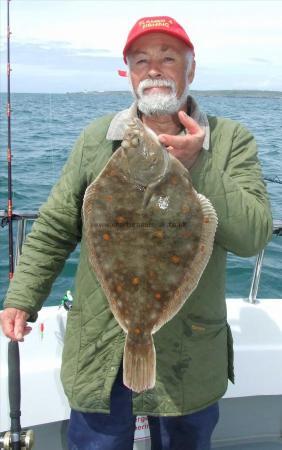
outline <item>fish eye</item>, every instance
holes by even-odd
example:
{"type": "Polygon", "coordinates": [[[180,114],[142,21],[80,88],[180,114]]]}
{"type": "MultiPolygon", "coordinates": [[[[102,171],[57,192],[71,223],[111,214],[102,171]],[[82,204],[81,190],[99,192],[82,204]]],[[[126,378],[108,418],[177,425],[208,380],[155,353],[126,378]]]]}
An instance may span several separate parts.
{"type": "Polygon", "coordinates": [[[131,143],[134,147],[137,147],[139,144],[140,143],[139,136],[136,136],[136,135],[132,138],[131,143]]]}

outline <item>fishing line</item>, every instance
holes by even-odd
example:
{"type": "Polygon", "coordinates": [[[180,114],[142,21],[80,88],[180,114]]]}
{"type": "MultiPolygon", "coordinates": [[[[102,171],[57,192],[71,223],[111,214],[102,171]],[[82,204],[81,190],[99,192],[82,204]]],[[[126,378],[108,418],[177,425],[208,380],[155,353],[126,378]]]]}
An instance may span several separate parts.
{"type": "Polygon", "coordinates": [[[52,112],[53,108],[52,101],[52,95],[53,94],[49,93],[49,125],[48,127],[49,131],[49,135],[51,150],[51,164],[53,176],[53,184],[55,181],[55,171],[54,154],[54,150],[52,132],[52,124],[51,126],[53,119],[52,112]]]}

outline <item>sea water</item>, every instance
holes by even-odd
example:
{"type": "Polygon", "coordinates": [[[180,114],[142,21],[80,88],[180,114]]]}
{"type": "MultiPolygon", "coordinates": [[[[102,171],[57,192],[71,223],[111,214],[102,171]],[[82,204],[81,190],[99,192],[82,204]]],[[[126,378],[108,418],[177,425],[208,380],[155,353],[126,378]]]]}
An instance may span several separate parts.
{"type": "MultiPolygon", "coordinates": [[[[75,141],[84,127],[96,118],[128,107],[133,102],[130,92],[91,92],[93,93],[53,94],[11,94],[12,112],[13,209],[21,211],[36,211],[47,198],[51,188],[55,183],[75,141]]],[[[255,135],[258,145],[260,159],[264,176],[273,178],[277,176],[282,180],[282,140],[281,136],[282,108],[282,93],[272,92],[235,91],[221,92],[193,92],[203,110],[212,115],[217,115],[237,120],[247,127],[255,135]]],[[[274,237],[266,249],[258,297],[266,298],[282,298],[282,237],[274,237]]],[[[227,297],[248,297],[255,258],[243,258],[228,254],[227,275],[227,297]]],[[[0,210],[7,209],[7,164],[6,160],[7,142],[6,96],[2,93],[0,109],[0,161],[1,165],[0,170],[1,183],[0,188],[0,210]]],[[[55,282],[45,305],[57,305],[68,289],[72,290],[79,253],[79,246],[70,256],[62,272],[55,282]]],[[[6,227],[0,230],[1,245],[0,250],[0,306],[8,286],[8,233],[6,227]]],[[[282,184],[267,183],[274,219],[282,219],[282,184]]]]}

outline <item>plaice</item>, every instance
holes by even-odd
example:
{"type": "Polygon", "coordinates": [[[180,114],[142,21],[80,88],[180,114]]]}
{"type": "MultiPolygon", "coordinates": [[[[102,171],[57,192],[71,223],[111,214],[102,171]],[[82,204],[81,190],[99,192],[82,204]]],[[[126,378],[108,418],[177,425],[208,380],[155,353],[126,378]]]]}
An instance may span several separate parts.
{"type": "Polygon", "coordinates": [[[196,287],[211,254],[217,223],[217,217],[214,209],[208,199],[194,190],[188,170],[159,143],[157,136],[138,119],[133,119],[126,131],[122,143],[95,180],[86,190],[83,203],[83,220],[89,259],[108,300],[112,313],[126,334],[123,362],[123,380],[125,385],[137,393],[154,387],[156,376],[156,355],[152,336],[161,326],[174,317],[196,287]]]}

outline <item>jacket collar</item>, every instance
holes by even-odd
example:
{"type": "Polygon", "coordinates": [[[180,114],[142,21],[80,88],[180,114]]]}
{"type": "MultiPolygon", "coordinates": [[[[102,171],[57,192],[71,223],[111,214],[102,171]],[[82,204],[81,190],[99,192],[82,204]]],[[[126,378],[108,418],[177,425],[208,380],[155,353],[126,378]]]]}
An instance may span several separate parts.
{"type": "MultiPolygon", "coordinates": [[[[134,102],[129,108],[120,112],[115,115],[110,124],[106,137],[107,140],[122,140],[124,136],[125,130],[132,118],[138,117],[137,112],[137,102],[134,102]]],[[[190,110],[190,115],[205,131],[205,137],[203,147],[205,150],[209,150],[210,136],[210,129],[208,120],[207,116],[204,112],[200,110],[199,106],[195,99],[190,95],[188,95],[187,102],[188,106],[188,110],[190,110]]]]}

